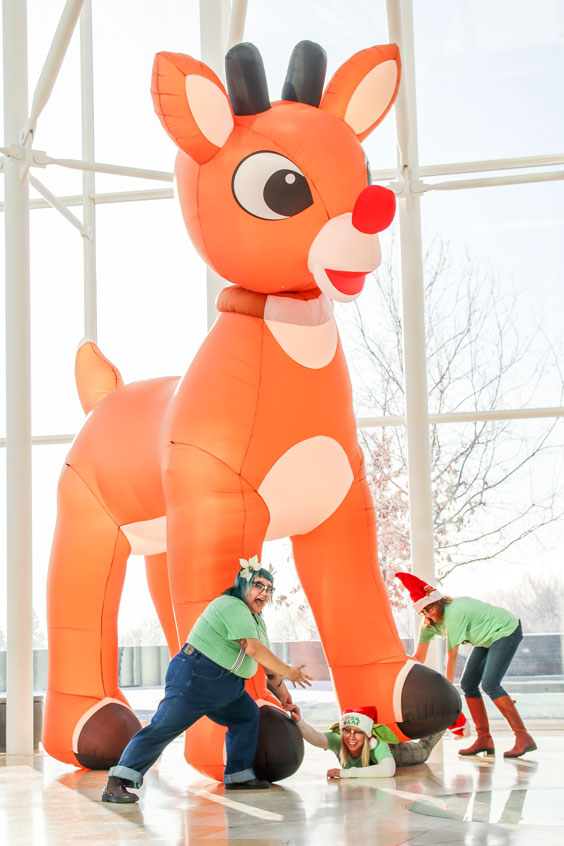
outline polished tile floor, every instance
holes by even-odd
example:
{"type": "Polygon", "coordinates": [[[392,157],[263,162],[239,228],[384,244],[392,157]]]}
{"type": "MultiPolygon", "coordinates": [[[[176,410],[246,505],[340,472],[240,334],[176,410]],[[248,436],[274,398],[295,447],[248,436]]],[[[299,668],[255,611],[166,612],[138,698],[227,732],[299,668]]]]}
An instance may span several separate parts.
{"type": "Polygon", "coordinates": [[[81,843],[131,846],[137,843],[182,844],[275,846],[316,844],[442,846],[453,844],[544,846],[564,845],[564,725],[539,723],[533,726],[539,749],[519,760],[505,761],[500,753],[512,743],[508,732],[493,731],[499,753],[495,759],[458,759],[458,743],[448,737],[434,750],[427,764],[399,770],[394,779],[356,780],[328,783],[324,777],[327,768],[334,765],[330,753],[309,747],[299,772],[270,791],[225,794],[223,787],[200,776],[184,762],[182,742],[172,743],[146,778],[139,805],[117,806],[98,801],[106,773],[75,770],[42,754],[26,757],[0,755],[0,844],[46,846],[81,843]]]}

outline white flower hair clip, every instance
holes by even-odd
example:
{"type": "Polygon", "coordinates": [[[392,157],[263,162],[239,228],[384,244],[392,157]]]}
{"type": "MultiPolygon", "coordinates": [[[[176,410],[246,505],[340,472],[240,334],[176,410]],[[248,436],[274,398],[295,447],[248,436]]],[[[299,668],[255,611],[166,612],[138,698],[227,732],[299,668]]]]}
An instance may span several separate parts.
{"type": "Polygon", "coordinates": [[[248,559],[239,559],[241,567],[240,576],[248,581],[254,576],[254,574],[260,570],[262,565],[258,560],[258,556],[255,555],[248,559]]]}
{"type": "MultiPolygon", "coordinates": [[[[241,569],[239,574],[241,578],[243,578],[248,581],[253,577],[255,573],[259,571],[264,566],[259,562],[257,554],[248,559],[239,559],[241,569]]],[[[275,575],[275,571],[270,563],[268,567],[270,574],[275,575]]]]}

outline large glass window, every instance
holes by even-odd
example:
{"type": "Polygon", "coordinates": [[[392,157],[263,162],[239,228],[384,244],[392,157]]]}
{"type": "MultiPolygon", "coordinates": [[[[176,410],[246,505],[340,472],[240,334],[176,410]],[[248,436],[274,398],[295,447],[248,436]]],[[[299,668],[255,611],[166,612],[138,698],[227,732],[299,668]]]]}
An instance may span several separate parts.
{"type": "MultiPolygon", "coordinates": [[[[563,181],[527,184],[426,191],[421,197],[429,410],[434,417],[431,432],[433,498],[438,572],[448,590],[502,603],[522,615],[529,632],[562,630],[562,613],[551,600],[561,592],[559,556],[562,540],[562,422],[557,418],[484,421],[446,419],[439,416],[563,405],[563,181]]],[[[448,0],[413,2],[419,159],[426,183],[520,174],[517,161],[472,174],[448,173],[452,163],[550,155],[552,159],[524,172],[538,174],[558,166],[564,122],[559,104],[563,57],[564,13],[555,0],[504,0],[454,4],[448,0]]],[[[206,332],[205,267],[189,241],[171,183],[97,173],[96,252],[98,343],[128,381],[184,373],[206,332]],[[116,192],[163,190],[167,199],[120,202],[116,192]]],[[[101,162],[172,173],[176,150],[154,114],[150,91],[153,56],[161,50],[199,56],[199,3],[171,0],[116,3],[112,0],[93,0],[95,159],[101,162]]],[[[83,334],[83,238],[53,209],[34,209],[31,214],[32,378],[34,436],[72,434],[83,424],[72,371],[76,348],[83,334]]],[[[400,241],[399,217],[381,237],[383,262],[356,303],[336,307],[353,384],[355,409],[358,416],[401,417],[405,412],[400,241]]],[[[302,38],[319,42],[328,53],[328,79],[354,52],[389,41],[385,0],[360,0],[354,3],[290,0],[283,4],[249,2],[245,35],[262,53],[272,101],[279,98],[291,50],[302,38]]],[[[366,426],[360,433],[379,521],[380,561],[394,606],[406,603],[392,579],[394,569],[407,569],[410,561],[406,432],[400,420],[392,426],[366,426]]],[[[80,37],[76,29],[50,99],[39,120],[34,146],[56,158],[81,158],[80,37]]],[[[37,643],[43,642],[46,571],[55,519],[56,481],[69,444],[33,447],[34,593],[37,643]]],[[[293,568],[288,540],[265,546],[264,557],[278,569],[271,635],[276,640],[315,639],[316,630],[293,568]]],[[[129,563],[120,619],[120,638],[131,645],[161,641],[139,557],[129,563]]],[[[29,0],[29,103],[64,5],[29,0]]],[[[390,170],[397,164],[394,111],[363,144],[373,170],[390,170]]],[[[32,171],[56,195],[82,194],[82,172],[52,166],[32,171]]],[[[412,614],[397,610],[401,635],[412,635],[412,614]]],[[[0,651],[6,610],[0,603],[0,651]]]]}
{"type": "Polygon", "coordinates": [[[564,61],[562,47],[564,20],[562,5],[552,0],[540,0],[533,5],[525,0],[502,0],[492,3],[487,0],[474,0],[470,3],[454,4],[446,0],[413,3],[415,35],[418,132],[421,164],[430,164],[553,154],[560,151],[564,127],[564,116],[554,105],[560,100],[564,61]]]}

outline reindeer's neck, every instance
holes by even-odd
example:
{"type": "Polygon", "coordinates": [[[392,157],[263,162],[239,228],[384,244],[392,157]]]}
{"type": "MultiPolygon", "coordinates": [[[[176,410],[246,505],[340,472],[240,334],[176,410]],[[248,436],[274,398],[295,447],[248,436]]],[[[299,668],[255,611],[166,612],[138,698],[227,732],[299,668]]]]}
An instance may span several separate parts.
{"type": "Polygon", "coordinates": [[[270,295],[249,291],[239,286],[232,285],[222,290],[217,298],[217,308],[219,312],[232,312],[260,318],[270,322],[284,323],[305,326],[319,326],[328,322],[333,317],[333,303],[327,297],[318,290],[302,292],[282,293],[270,295]]]}
{"type": "Polygon", "coordinates": [[[333,359],[338,347],[338,336],[336,324],[333,314],[333,302],[319,291],[313,292],[269,295],[251,292],[237,286],[232,286],[221,291],[217,303],[219,312],[228,312],[248,315],[263,320],[280,347],[288,357],[306,367],[313,369],[319,369],[328,365],[333,359]]]}

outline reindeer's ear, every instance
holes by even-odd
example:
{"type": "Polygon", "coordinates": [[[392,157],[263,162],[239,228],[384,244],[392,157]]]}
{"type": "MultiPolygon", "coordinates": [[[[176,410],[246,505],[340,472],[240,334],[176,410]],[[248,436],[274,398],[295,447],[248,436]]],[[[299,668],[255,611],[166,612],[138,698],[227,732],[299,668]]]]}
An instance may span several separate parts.
{"type": "Polygon", "coordinates": [[[155,111],[168,134],[177,146],[189,156],[201,164],[212,158],[227,140],[234,126],[233,113],[225,90],[218,77],[207,65],[186,55],[163,52],[156,55],[154,60],[151,91],[155,111]]]}
{"type": "Polygon", "coordinates": [[[397,45],[391,44],[369,48],[354,55],[338,69],[328,85],[320,104],[320,108],[343,119],[353,130],[361,141],[365,138],[386,115],[396,98],[399,85],[401,64],[397,45]]]}

